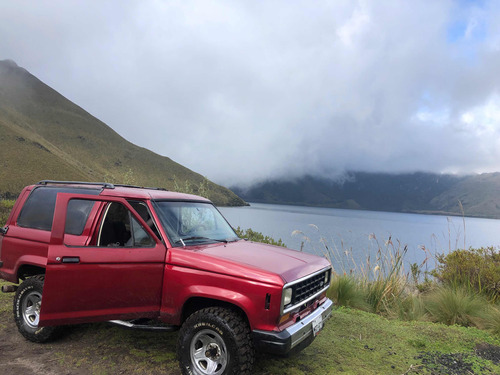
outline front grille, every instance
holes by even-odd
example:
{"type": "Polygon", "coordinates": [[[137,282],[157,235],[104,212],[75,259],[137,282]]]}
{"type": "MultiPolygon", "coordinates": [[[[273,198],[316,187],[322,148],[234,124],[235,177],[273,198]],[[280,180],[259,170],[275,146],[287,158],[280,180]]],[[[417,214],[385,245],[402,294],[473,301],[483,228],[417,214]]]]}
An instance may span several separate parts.
{"type": "Polygon", "coordinates": [[[320,273],[294,285],[294,291],[292,301],[292,305],[300,304],[304,301],[306,301],[309,297],[313,296],[325,288],[329,281],[325,284],[325,273],[329,273],[329,270],[324,272],[320,273]]]}
{"type": "Polygon", "coordinates": [[[303,279],[298,280],[285,285],[284,290],[291,288],[292,290],[292,297],[290,303],[283,306],[283,312],[286,313],[310,302],[330,285],[331,269],[328,268],[303,279]]]}

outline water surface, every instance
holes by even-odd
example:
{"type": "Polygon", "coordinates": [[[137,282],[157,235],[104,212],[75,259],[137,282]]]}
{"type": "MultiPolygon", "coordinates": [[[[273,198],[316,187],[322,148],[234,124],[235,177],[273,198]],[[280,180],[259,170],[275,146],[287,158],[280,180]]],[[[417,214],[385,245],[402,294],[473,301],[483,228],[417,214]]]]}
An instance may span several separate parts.
{"type": "MultiPolygon", "coordinates": [[[[366,211],[311,207],[253,203],[247,207],[219,207],[220,210],[233,227],[250,228],[277,239],[281,238],[288,248],[319,254],[323,254],[327,246],[337,257],[339,262],[353,261],[357,264],[365,264],[369,255],[372,262],[376,258],[379,247],[383,250],[389,245],[390,250],[402,250],[407,247],[405,262],[422,264],[427,259],[427,267],[434,268],[434,261],[429,256],[461,248],[495,246],[500,246],[500,220],[463,217],[366,211]],[[388,242],[390,238],[392,245],[388,242]]],[[[337,264],[337,268],[353,268],[346,264],[337,264]]]]}

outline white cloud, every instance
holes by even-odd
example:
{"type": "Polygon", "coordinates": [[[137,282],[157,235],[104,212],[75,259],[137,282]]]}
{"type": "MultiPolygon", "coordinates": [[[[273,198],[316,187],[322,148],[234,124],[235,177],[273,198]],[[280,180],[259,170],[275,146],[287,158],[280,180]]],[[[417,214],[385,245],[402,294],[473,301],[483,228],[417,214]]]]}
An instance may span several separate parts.
{"type": "Polygon", "coordinates": [[[355,42],[355,38],[367,31],[370,21],[370,17],[367,13],[365,7],[361,6],[361,7],[355,9],[351,17],[347,19],[345,23],[339,27],[337,33],[342,43],[349,47],[353,46],[355,42]]]}
{"type": "Polygon", "coordinates": [[[248,182],[271,177],[292,177],[306,173],[337,174],[346,169],[395,172],[416,170],[469,172],[500,170],[500,150],[497,146],[497,138],[500,79],[500,6],[488,1],[480,5],[449,1],[402,2],[398,1],[297,1],[235,2],[226,0],[202,1],[174,1],[90,2],[86,1],[16,2],[0,0],[0,58],[10,58],[105,122],[129,140],[167,156],[221,183],[248,182]],[[464,26],[455,30],[463,36],[450,40],[450,27],[462,22],[464,26]]]}
{"type": "Polygon", "coordinates": [[[495,94],[485,103],[469,109],[460,116],[461,124],[464,129],[479,137],[490,137],[498,135],[500,132],[500,95],[495,94]]]}

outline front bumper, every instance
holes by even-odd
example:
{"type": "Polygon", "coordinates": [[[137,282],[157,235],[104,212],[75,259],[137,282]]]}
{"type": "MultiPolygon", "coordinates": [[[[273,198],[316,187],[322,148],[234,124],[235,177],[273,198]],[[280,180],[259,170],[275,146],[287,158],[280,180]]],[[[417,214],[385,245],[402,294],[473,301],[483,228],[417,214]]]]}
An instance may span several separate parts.
{"type": "Polygon", "coordinates": [[[320,316],[323,325],[331,315],[333,303],[329,298],[326,301],[310,314],[290,327],[280,332],[254,330],[252,333],[254,341],[255,347],[259,350],[274,354],[283,355],[291,354],[299,351],[305,348],[314,340],[315,336],[313,329],[319,327],[316,326],[320,316]]]}

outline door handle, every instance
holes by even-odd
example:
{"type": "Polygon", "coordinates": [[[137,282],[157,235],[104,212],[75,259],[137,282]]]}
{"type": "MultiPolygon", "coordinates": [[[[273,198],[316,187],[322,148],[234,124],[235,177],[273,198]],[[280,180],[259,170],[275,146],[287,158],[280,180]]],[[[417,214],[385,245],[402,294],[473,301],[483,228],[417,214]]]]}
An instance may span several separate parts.
{"type": "Polygon", "coordinates": [[[80,258],[78,257],[62,257],[62,263],[78,263],[80,262],[80,258]]]}

